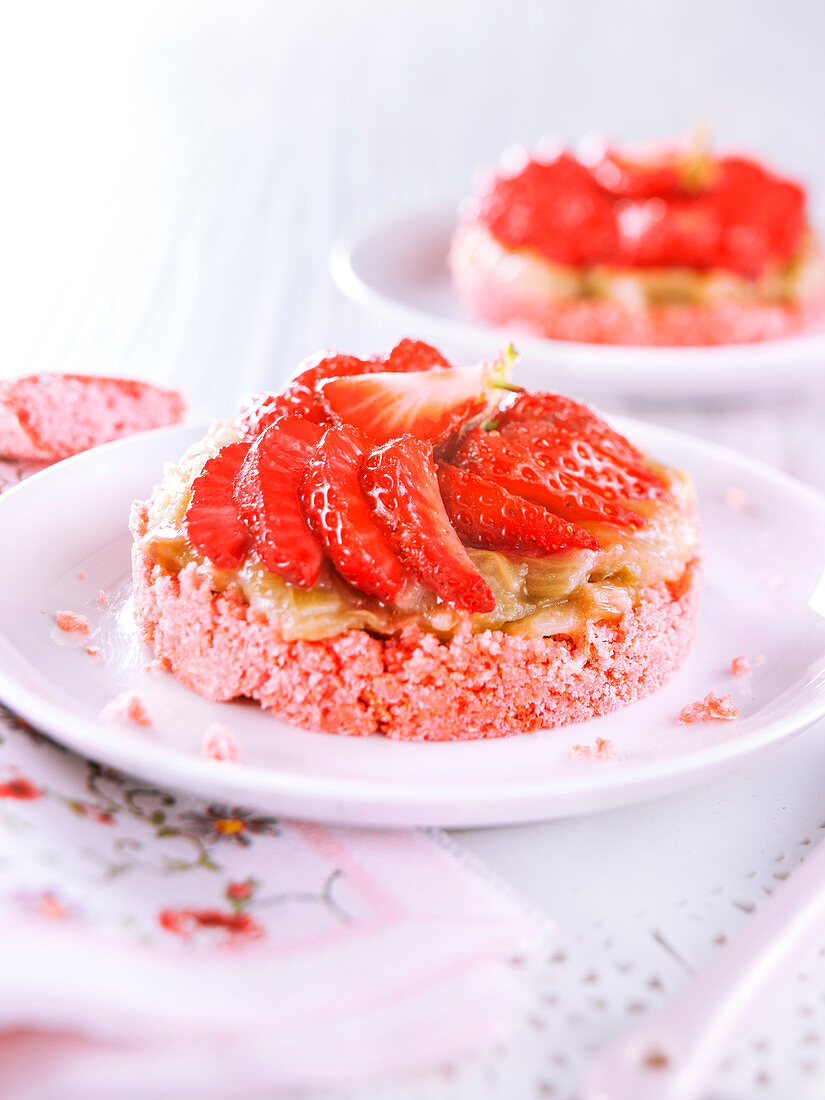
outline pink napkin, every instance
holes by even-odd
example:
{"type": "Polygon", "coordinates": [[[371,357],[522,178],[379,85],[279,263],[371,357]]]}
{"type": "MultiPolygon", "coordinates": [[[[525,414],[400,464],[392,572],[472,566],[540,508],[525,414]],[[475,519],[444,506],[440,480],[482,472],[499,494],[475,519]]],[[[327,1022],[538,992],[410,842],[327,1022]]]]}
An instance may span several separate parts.
{"type": "Polygon", "coordinates": [[[528,959],[540,936],[537,924],[523,908],[435,833],[335,829],[282,821],[243,808],[199,804],[72,756],[5,712],[0,721],[0,1097],[18,1100],[174,1097],[224,1098],[430,1071],[507,1037],[523,1013],[530,994],[528,959]]]}

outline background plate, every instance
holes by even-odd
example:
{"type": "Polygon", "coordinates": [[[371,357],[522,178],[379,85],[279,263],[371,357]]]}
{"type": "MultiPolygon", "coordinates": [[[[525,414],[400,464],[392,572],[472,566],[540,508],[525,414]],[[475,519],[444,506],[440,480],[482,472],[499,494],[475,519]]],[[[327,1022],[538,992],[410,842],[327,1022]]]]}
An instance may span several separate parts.
{"type": "Polygon", "coordinates": [[[102,447],[47,469],[0,497],[0,570],[7,581],[0,610],[0,699],[72,749],[166,785],[294,816],[355,824],[468,826],[536,820],[592,811],[658,796],[716,773],[804,728],[825,712],[825,503],[813,492],[770,469],[693,438],[629,420],[615,420],[618,427],[656,457],[693,472],[699,493],[708,565],[698,641],[686,665],[655,695],[609,716],[556,730],[493,741],[446,744],[398,743],[379,737],[353,738],[308,732],[289,726],[249,703],[213,704],[188,691],[170,675],[145,670],[151,656],[139,642],[131,620],[128,512],[132,499],[148,496],[164,465],[204,432],[204,427],[178,427],[145,434],[102,447]],[[681,707],[712,689],[731,692],[741,710],[738,723],[676,724],[681,707]],[[100,711],[117,693],[134,688],[143,695],[155,723],[148,729],[101,719],[100,711]],[[199,757],[204,731],[216,720],[231,728],[241,745],[242,765],[221,764],[199,757]],[[57,608],[88,614],[93,624],[90,638],[65,635],[53,625],[57,608]],[[573,744],[593,744],[598,735],[614,742],[618,759],[606,762],[571,756],[573,744]],[[728,673],[731,658],[741,653],[756,661],[753,673],[738,681],[728,673]],[[734,511],[724,497],[732,486],[746,495],[747,505],[734,511]],[[89,642],[101,648],[96,658],[84,651],[89,642]],[[110,597],[103,608],[96,601],[101,588],[110,597]]]}
{"type": "Polygon", "coordinates": [[[685,396],[701,398],[784,388],[791,382],[823,371],[825,364],[825,331],[761,343],[688,348],[617,346],[551,340],[522,334],[512,327],[495,328],[471,318],[454,296],[446,261],[450,238],[456,223],[457,202],[446,206],[399,215],[362,227],[334,247],[330,263],[335,281],[352,299],[386,316],[391,314],[405,330],[444,346],[442,350],[490,359],[499,347],[512,339],[523,356],[524,365],[533,372],[530,383],[589,393],[641,394],[649,398],[685,396]]]}

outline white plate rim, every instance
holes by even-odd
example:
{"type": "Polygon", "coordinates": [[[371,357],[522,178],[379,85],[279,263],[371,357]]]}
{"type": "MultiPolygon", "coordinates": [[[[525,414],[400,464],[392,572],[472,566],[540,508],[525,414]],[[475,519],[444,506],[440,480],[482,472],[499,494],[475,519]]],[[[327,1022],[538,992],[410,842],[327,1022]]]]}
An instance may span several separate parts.
{"type": "MultiPolygon", "coordinates": [[[[206,789],[228,788],[239,794],[282,794],[292,799],[353,801],[375,810],[396,797],[414,809],[447,799],[458,806],[489,798],[502,812],[501,823],[546,819],[553,815],[509,816],[508,812],[523,802],[552,801],[553,797],[613,793],[639,786],[654,786],[678,778],[680,786],[686,786],[736,760],[759,753],[794,736],[825,716],[825,690],[762,729],[745,736],[735,736],[688,753],[638,763],[619,770],[603,769],[515,785],[509,790],[493,784],[476,783],[464,788],[395,785],[386,781],[365,781],[353,776],[327,777],[284,773],[274,769],[240,764],[231,766],[126,738],[113,739],[111,728],[90,723],[43,699],[14,680],[4,665],[0,663],[0,699],[13,712],[73,750],[131,772],[156,779],[160,772],[163,784],[193,791],[202,778],[206,789]],[[160,768],[155,768],[155,756],[160,755],[160,768]]],[[[635,424],[690,447],[708,459],[722,459],[767,480],[825,515],[825,499],[814,489],[779,470],[720,445],[683,432],[624,417],[610,417],[620,429],[631,435],[635,424]]],[[[194,441],[206,426],[187,424],[139,434],[98,447],[45,469],[0,495],[0,527],[6,502],[74,464],[99,461],[123,448],[139,446],[142,439],[162,433],[176,439],[184,433],[194,441]]],[[[631,801],[658,797],[655,790],[631,801]]],[[[8,635],[2,630],[0,641],[9,644],[8,635]]],[[[401,749],[404,742],[392,742],[401,749]]]]}

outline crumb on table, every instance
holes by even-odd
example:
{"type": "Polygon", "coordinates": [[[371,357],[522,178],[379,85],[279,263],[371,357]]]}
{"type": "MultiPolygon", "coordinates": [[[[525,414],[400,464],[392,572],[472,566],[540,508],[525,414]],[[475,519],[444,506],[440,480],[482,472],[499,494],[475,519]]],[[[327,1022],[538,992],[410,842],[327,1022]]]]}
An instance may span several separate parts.
{"type": "Polygon", "coordinates": [[[152,720],[148,713],[143,700],[137,692],[124,692],[119,695],[106,706],[103,711],[104,717],[133,722],[138,725],[147,727],[152,725],[152,720]]]}
{"type": "Polygon", "coordinates": [[[579,744],[573,745],[571,749],[571,755],[575,757],[583,757],[593,759],[610,760],[615,759],[616,755],[615,747],[611,741],[603,738],[596,738],[595,746],[579,744]]]}
{"type": "Polygon", "coordinates": [[[732,659],[730,667],[731,674],[735,677],[743,677],[752,671],[752,664],[746,656],[740,655],[732,659]]]}
{"type": "Polygon", "coordinates": [[[703,700],[694,702],[684,707],[679,716],[678,721],[683,724],[713,720],[729,721],[737,718],[739,713],[729,694],[720,695],[710,690],[703,700]]]}
{"type": "Polygon", "coordinates": [[[85,616],[68,611],[62,610],[58,610],[55,615],[55,620],[58,627],[62,630],[71,633],[77,633],[88,634],[90,624],[89,619],[85,616]]]}
{"type": "Polygon", "coordinates": [[[212,723],[204,735],[202,746],[202,755],[207,758],[218,761],[237,763],[240,759],[240,753],[238,744],[232,732],[226,727],[218,723],[212,723]]]}

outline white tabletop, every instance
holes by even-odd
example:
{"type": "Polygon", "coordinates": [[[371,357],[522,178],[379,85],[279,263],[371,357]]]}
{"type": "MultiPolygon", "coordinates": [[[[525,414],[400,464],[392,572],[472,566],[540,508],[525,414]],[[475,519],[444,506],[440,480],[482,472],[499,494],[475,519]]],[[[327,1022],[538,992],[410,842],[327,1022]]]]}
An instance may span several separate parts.
{"type": "MultiPolygon", "coordinates": [[[[362,314],[333,287],[326,264],[331,240],[365,216],[460,193],[476,165],[495,159],[502,147],[555,130],[572,139],[593,128],[627,139],[668,135],[704,117],[721,142],[755,148],[825,197],[825,172],[819,129],[825,82],[820,56],[825,8],[813,2],[771,6],[733,0],[678,5],[562,0],[419,0],[236,3],[18,8],[2,61],[9,121],[4,174],[2,375],[52,369],[136,375],[180,385],[200,413],[230,412],[243,392],[280,384],[303,356],[327,345],[358,352],[378,351],[402,335],[389,323],[362,314]]],[[[559,922],[561,945],[542,978],[542,994],[521,1061],[473,1067],[464,1079],[428,1085],[427,1096],[570,1096],[589,1049],[712,957],[715,947],[796,861],[825,818],[823,726],[728,777],[659,803],[551,825],[461,834],[462,843],[559,922]]],[[[825,363],[822,378],[804,391],[779,395],[768,404],[621,405],[621,410],[709,437],[775,464],[825,491],[825,363]]],[[[809,991],[818,974],[811,963],[805,984],[776,993],[781,1027],[767,1017],[720,1078],[713,1096],[728,1099],[822,1095],[825,1006],[809,991]]],[[[397,1086],[386,1095],[412,1097],[411,1086],[397,1086]]]]}

